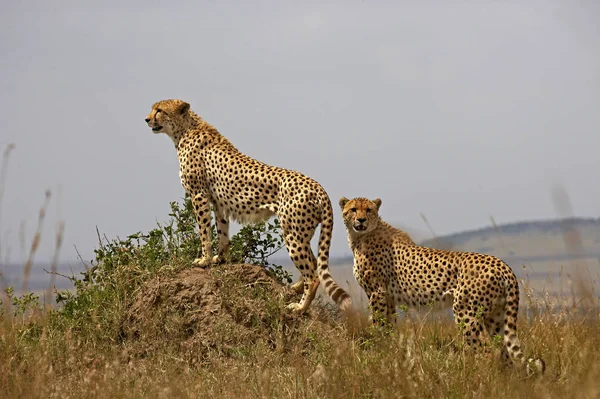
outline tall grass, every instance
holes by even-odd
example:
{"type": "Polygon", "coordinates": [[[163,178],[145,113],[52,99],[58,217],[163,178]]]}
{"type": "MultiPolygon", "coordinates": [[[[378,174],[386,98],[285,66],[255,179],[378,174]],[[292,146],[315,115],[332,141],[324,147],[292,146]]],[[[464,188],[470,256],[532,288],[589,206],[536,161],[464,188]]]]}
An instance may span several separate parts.
{"type": "MultiPolygon", "coordinates": [[[[381,330],[370,327],[362,314],[353,320],[333,322],[325,327],[315,324],[308,318],[301,328],[295,329],[296,338],[282,350],[274,350],[263,341],[242,343],[233,354],[224,357],[217,351],[199,357],[166,342],[169,336],[163,336],[158,349],[142,355],[134,342],[119,340],[114,324],[90,317],[85,326],[61,324],[58,315],[39,313],[24,319],[5,317],[0,325],[0,389],[4,397],[210,397],[455,397],[593,398],[599,395],[600,366],[597,349],[600,344],[600,327],[596,318],[585,315],[574,315],[565,309],[557,313],[541,312],[519,324],[523,347],[545,358],[548,365],[547,375],[540,379],[528,379],[516,370],[501,368],[494,345],[490,342],[490,353],[472,353],[461,349],[453,322],[444,319],[408,320],[396,330],[381,330]]],[[[237,295],[229,297],[242,302],[242,287],[237,286],[237,295]]],[[[278,304],[279,298],[270,296],[269,301],[278,304]]],[[[119,309],[112,303],[111,312],[119,313],[119,309]]],[[[253,295],[244,289],[243,295],[253,295]]]]}
{"type": "MultiPolygon", "coordinates": [[[[247,284],[236,276],[234,264],[215,267],[208,272],[227,300],[228,306],[248,309],[248,302],[269,308],[260,327],[278,343],[274,345],[267,339],[238,340],[231,350],[198,351],[178,344],[185,321],[174,316],[157,320],[162,327],[159,335],[151,327],[138,333],[146,339],[131,339],[123,333],[130,305],[150,282],[176,279],[198,254],[193,213],[187,204],[172,203],[170,221],[147,233],[137,233],[123,239],[100,239],[95,261],[82,278],[71,277],[75,291],[52,292],[60,307],[44,306],[36,296],[24,291],[18,297],[10,287],[4,287],[0,307],[0,397],[7,398],[58,397],[155,398],[203,397],[312,398],[339,397],[362,398],[464,398],[594,398],[600,396],[600,307],[597,300],[590,306],[573,308],[562,296],[536,295],[524,279],[519,329],[522,345],[527,354],[540,356],[547,362],[547,374],[541,378],[528,378],[517,368],[502,368],[495,341],[486,342],[487,350],[475,353],[463,349],[458,332],[452,320],[442,315],[407,316],[397,328],[373,328],[362,312],[345,319],[321,301],[314,302],[309,315],[291,320],[285,310],[285,299],[278,290],[266,290],[259,284],[247,284]]],[[[268,267],[279,280],[287,279],[281,268],[269,264],[267,259],[280,243],[275,233],[277,226],[268,224],[249,228],[234,241],[232,263],[251,260],[268,267]]],[[[58,227],[56,241],[57,252],[62,243],[62,230],[58,227]]],[[[224,335],[224,330],[214,327],[214,338],[224,335]]],[[[27,262],[24,266],[25,281],[28,275],[27,262]]]]}

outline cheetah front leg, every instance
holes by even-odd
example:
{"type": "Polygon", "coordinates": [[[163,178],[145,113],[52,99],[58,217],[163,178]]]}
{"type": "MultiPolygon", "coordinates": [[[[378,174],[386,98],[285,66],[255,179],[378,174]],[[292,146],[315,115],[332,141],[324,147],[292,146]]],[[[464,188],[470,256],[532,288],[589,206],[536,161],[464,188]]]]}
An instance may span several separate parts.
{"type": "Polygon", "coordinates": [[[202,246],[202,258],[197,258],[193,261],[193,265],[201,267],[205,267],[209,266],[212,260],[212,248],[211,225],[209,202],[208,195],[205,193],[199,193],[192,196],[192,205],[193,203],[196,218],[199,228],[199,233],[202,246]]]}
{"type": "Polygon", "coordinates": [[[371,292],[369,296],[369,309],[371,310],[370,321],[374,324],[384,324],[384,322],[388,322],[392,323],[394,320],[389,320],[389,316],[387,296],[385,291],[379,288],[371,292]]]}
{"type": "Polygon", "coordinates": [[[387,293],[386,295],[387,315],[387,319],[389,323],[393,326],[397,326],[398,324],[398,314],[396,304],[396,302],[392,293],[387,293]]]}
{"type": "MultiPolygon", "coordinates": [[[[369,305],[368,306],[370,311],[369,320],[375,325],[381,325],[385,321],[386,321],[395,325],[396,321],[392,314],[391,308],[393,304],[384,287],[384,285],[380,284],[375,272],[372,270],[363,271],[365,270],[354,270],[355,277],[365,292],[369,301],[369,305]]],[[[395,314],[395,305],[393,308],[395,314]]]]}

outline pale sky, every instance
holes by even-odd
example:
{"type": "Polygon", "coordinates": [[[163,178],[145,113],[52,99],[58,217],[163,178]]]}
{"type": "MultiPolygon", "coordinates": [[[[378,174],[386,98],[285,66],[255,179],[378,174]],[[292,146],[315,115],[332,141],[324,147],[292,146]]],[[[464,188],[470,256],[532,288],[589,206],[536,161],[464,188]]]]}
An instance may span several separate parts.
{"type": "Polygon", "coordinates": [[[438,235],[490,225],[490,215],[499,223],[556,217],[550,189],[562,184],[570,195],[575,216],[600,216],[600,22],[600,1],[340,1],[336,2],[248,1],[6,1],[0,3],[0,108],[4,123],[0,130],[0,148],[12,142],[17,146],[11,155],[0,222],[1,260],[22,261],[18,228],[24,220],[26,242],[29,247],[46,188],[54,191],[37,260],[47,261],[53,252],[55,224],[64,219],[66,228],[61,260],[75,260],[75,245],[88,261],[96,244],[96,227],[109,237],[153,229],[156,220],[166,220],[170,201],[183,197],[175,149],[166,135],[153,135],[143,120],[153,103],[164,98],[182,98],[244,153],[269,164],[295,169],[319,181],[328,192],[336,210],[332,256],[348,255],[349,250],[337,202],[340,196],[382,197],[381,216],[395,225],[426,231],[420,212],[425,214],[438,235]]]}

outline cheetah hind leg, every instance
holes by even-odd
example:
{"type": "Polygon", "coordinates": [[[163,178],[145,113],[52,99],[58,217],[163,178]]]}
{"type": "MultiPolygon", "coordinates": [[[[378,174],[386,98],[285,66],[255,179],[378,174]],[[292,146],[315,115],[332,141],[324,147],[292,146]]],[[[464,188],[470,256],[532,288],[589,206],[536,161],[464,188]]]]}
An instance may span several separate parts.
{"type": "MultiPolygon", "coordinates": [[[[301,274],[300,280],[291,287],[296,289],[300,292],[299,288],[303,288],[303,294],[301,300],[297,303],[291,303],[286,307],[289,309],[302,314],[311,304],[316,294],[320,282],[316,273],[317,263],[316,259],[310,247],[310,243],[307,244],[303,243],[295,247],[291,245],[288,250],[291,258],[301,274]],[[302,285],[299,287],[299,283],[303,284],[302,285]]],[[[292,241],[288,238],[287,242],[292,241]]]]}
{"type": "Polygon", "coordinates": [[[288,304],[286,308],[293,311],[298,313],[302,313],[306,311],[314,299],[316,295],[317,290],[320,283],[318,279],[312,278],[314,279],[303,279],[303,295],[299,303],[292,303],[288,304]]]}
{"type": "MultiPolygon", "coordinates": [[[[298,294],[303,292],[304,290],[304,285],[302,273],[299,277],[297,282],[290,285],[289,288],[293,291],[298,294]]],[[[289,245],[288,236],[284,236],[283,239],[285,245],[288,250],[291,259],[294,260],[294,256],[292,255],[293,251],[289,248],[293,248],[289,245]]],[[[301,271],[300,269],[297,270],[301,271]]]]}
{"type": "Polygon", "coordinates": [[[229,223],[228,218],[223,211],[215,207],[215,214],[216,224],[218,239],[218,252],[212,259],[213,264],[220,264],[225,263],[229,248],[230,244],[229,233],[229,223]]]}
{"type": "Polygon", "coordinates": [[[493,341],[497,341],[496,337],[500,337],[500,344],[501,348],[500,350],[501,360],[504,367],[508,367],[512,365],[512,361],[504,341],[504,310],[500,307],[496,307],[491,313],[490,317],[486,320],[485,324],[488,334],[493,341]]]}
{"type": "MultiPolygon", "coordinates": [[[[298,279],[298,281],[294,283],[289,286],[290,289],[297,294],[302,293],[304,290],[304,279],[302,273],[301,274],[298,279]]],[[[288,241],[287,242],[287,237],[284,237],[284,243],[286,247],[287,248],[291,248],[288,241]]],[[[288,249],[288,254],[289,252],[290,257],[294,262],[295,264],[294,257],[292,254],[292,250],[288,249]]],[[[299,266],[295,266],[297,267],[299,271],[301,271],[298,267],[299,266]]]]}
{"type": "MultiPolygon", "coordinates": [[[[504,367],[507,368],[513,366],[513,361],[509,353],[507,345],[507,340],[505,336],[504,309],[499,307],[494,310],[491,316],[486,322],[486,328],[491,339],[495,341],[497,337],[501,338],[501,360],[504,367]]],[[[543,375],[545,372],[546,366],[544,361],[540,358],[528,358],[525,362],[525,369],[528,377],[539,376],[543,375]]],[[[513,339],[519,345],[515,334],[513,339]]],[[[508,341],[510,341],[510,336],[508,341]]]]}
{"type": "MultiPolygon", "coordinates": [[[[466,309],[471,308],[478,309],[471,298],[466,298],[462,292],[454,292],[453,310],[455,322],[462,334],[466,347],[472,350],[478,350],[482,348],[481,335],[484,329],[484,323],[480,318],[470,312],[465,312],[466,309]],[[463,318],[459,317],[461,313],[463,313],[463,318]]],[[[487,316],[486,312],[484,312],[483,317],[487,316]]]]}

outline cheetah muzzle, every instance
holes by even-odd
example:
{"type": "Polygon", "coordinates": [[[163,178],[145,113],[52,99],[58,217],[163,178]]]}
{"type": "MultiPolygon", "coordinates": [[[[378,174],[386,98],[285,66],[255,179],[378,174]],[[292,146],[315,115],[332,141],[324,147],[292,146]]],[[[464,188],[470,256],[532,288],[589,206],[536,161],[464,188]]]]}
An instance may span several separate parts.
{"type": "Polygon", "coordinates": [[[366,231],[367,229],[367,227],[365,225],[361,224],[355,224],[353,227],[355,231],[360,232],[366,231]]]}

